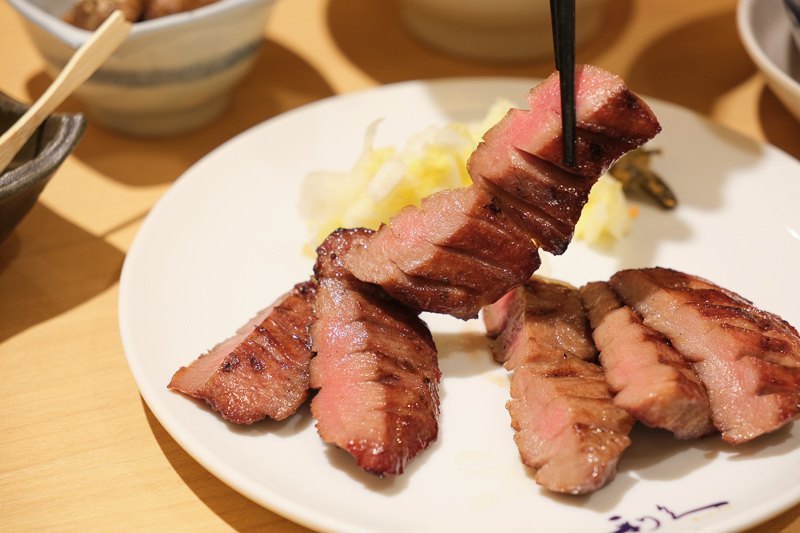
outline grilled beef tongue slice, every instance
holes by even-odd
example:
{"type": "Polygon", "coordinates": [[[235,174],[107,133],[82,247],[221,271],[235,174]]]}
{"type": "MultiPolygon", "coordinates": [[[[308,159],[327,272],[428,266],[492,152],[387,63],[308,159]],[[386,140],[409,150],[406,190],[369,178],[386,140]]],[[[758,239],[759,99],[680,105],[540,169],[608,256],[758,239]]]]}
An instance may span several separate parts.
{"type": "Polygon", "coordinates": [[[421,310],[442,313],[464,319],[475,318],[479,310],[528,280],[540,265],[537,247],[558,255],[565,251],[572,237],[575,225],[593,184],[619,157],[649,140],[661,130],[649,106],[629,91],[621,79],[593,66],[576,67],[577,164],[568,170],[563,166],[558,72],[528,93],[529,110],[513,109],[488,132],[466,165],[473,182],[469,187],[438,193],[422,201],[420,206],[402,209],[363,244],[342,258],[348,269],[360,280],[381,285],[391,296],[421,310]]]}
{"type": "Polygon", "coordinates": [[[475,317],[482,306],[498,299],[514,286],[523,282],[541,265],[538,249],[517,223],[506,212],[506,208],[492,192],[485,188],[473,186],[442,191],[423,199],[419,208],[411,206],[402,209],[361,246],[354,247],[344,258],[345,264],[358,279],[379,284],[391,295],[417,309],[447,314],[466,319],[475,317]]]}
{"type": "Polygon", "coordinates": [[[500,313],[505,314],[502,330],[489,345],[494,360],[511,370],[532,353],[546,353],[553,351],[566,350],[584,360],[592,362],[596,359],[598,352],[592,339],[590,325],[583,308],[578,290],[569,284],[535,275],[525,284],[514,290],[499,303],[484,308],[484,322],[491,322],[500,313]]]}
{"type": "Polygon", "coordinates": [[[483,136],[484,142],[487,146],[492,161],[506,165],[510,150],[518,150],[559,166],[586,178],[595,179],[608,170],[623,154],[648,141],[660,131],[660,127],[648,105],[629,90],[622,79],[598,67],[587,65],[578,65],[575,72],[576,106],[576,166],[564,167],[562,150],[559,77],[557,72],[528,92],[527,99],[530,111],[513,109],[483,136]]]}
{"type": "Polygon", "coordinates": [[[687,361],[675,350],[664,336],[645,325],[631,308],[623,304],[606,282],[590,282],[579,289],[593,330],[593,337],[600,352],[599,359],[605,373],[605,379],[614,394],[613,403],[649,427],[659,427],[672,432],[678,439],[693,439],[711,434],[716,430],[711,422],[708,395],[687,361]]]}
{"type": "Polygon", "coordinates": [[[634,421],[633,416],[612,404],[612,396],[599,365],[591,362],[596,353],[577,289],[569,285],[534,275],[524,286],[516,288],[513,295],[484,310],[484,316],[489,315],[488,327],[494,331],[503,326],[493,346],[495,358],[506,363],[506,367],[514,371],[511,382],[511,399],[507,404],[512,426],[517,432],[514,437],[523,463],[536,471],[536,482],[550,491],[573,494],[584,494],[599,489],[615,477],[620,456],[630,443],[629,433],[634,421]],[[509,357],[503,354],[507,350],[513,352],[509,357]]]}
{"type": "Polygon", "coordinates": [[[643,318],[644,323],[666,336],[677,351],[688,360],[708,391],[712,420],[724,440],[733,444],[739,444],[777,429],[797,416],[800,402],[800,337],[794,327],[775,315],[758,309],[749,300],[699,277],[664,268],[622,270],[610,278],[609,283],[616,293],[643,318]]]}
{"type": "Polygon", "coordinates": [[[610,392],[599,366],[582,360],[570,352],[554,353],[555,360],[538,360],[534,357],[525,360],[515,369],[511,385],[511,399],[507,405],[516,434],[515,439],[523,463],[536,470],[536,482],[551,491],[572,494],[585,494],[601,488],[616,476],[618,463],[623,452],[630,444],[629,433],[634,421],[633,416],[613,405],[610,392]]]}
{"type": "Polygon", "coordinates": [[[439,407],[438,386],[441,374],[438,367],[437,352],[430,331],[418,315],[418,311],[392,298],[379,286],[357,280],[342,265],[340,258],[372,235],[370,229],[337,230],[318,248],[315,272],[319,285],[315,305],[318,319],[311,327],[312,344],[316,354],[310,366],[311,386],[319,389],[311,404],[311,411],[322,439],[349,452],[361,468],[378,476],[401,474],[409,461],[437,438],[439,407]]]}
{"type": "Polygon", "coordinates": [[[516,210],[524,226],[542,249],[555,254],[563,254],[571,240],[574,229],[592,186],[622,155],[645,143],[659,133],[661,127],[647,104],[631,92],[620,78],[596,67],[577,65],[575,75],[576,113],[576,165],[566,169],[563,164],[559,82],[557,73],[532,89],[527,96],[530,110],[513,109],[483,136],[483,141],[468,160],[467,169],[474,182],[480,177],[492,183],[522,203],[516,210]]]}
{"type": "Polygon", "coordinates": [[[236,334],[175,373],[167,387],[205,401],[229,421],[242,424],[249,424],[267,417],[280,421],[294,413],[307,398],[309,389],[309,364],[312,357],[308,327],[314,319],[313,302],[317,287],[312,280],[298,284],[238,330],[236,334]]]}

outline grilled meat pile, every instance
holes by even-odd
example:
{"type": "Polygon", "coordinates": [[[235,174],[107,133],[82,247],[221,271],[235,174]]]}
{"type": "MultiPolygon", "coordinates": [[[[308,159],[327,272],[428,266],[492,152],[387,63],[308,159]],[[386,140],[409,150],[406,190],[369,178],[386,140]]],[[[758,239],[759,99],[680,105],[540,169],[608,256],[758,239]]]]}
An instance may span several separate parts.
{"type": "Polygon", "coordinates": [[[532,275],[540,265],[539,248],[558,255],[565,252],[592,185],[619,157],[653,137],[661,129],[649,108],[616,77],[592,66],[576,68],[578,139],[576,166],[566,169],[562,160],[557,73],[528,93],[529,110],[513,110],[486,134],[467,164],[473,185],[430,195],[417,207],[407,206],[377,231],[360,228],[335,230],[318,249],[313,277],[297,285],[228,340],[177,372],[168,387],[204,400],[229,421],[248,424],[266,417],[285,419],[312,395],[311,409],[320,438],[350,453],[361,468],[378,476],[401,474],[411,459],[428,447],[438,436],[440,373],[434,339],[419,313],[427,310],[469,320],[482,309],[494,359],[513,372],[508,408],[522,462],[536,471],[537,482],[552,491],[580,494],[596,490],[614,478],[634,421],[671,431],[678,439],[696,438],[718,432],[733,445],[776,429],[797,416],[800,403],[800,338],[794,328],[737,295],[700,278],[663,268],[621,271],[606,282],[590,283],[580,289],[532,275]]]}
{"type": "Polygon", "coordinates": [[[630,445],[629,432],[635,421],[631,415],[615,405],[601,367],[594,363],[597,353],[578,289],[564,283],[534,276],[526,284],[515,289],[495,306],[491,305],[484,309],[488,333],[495,338],[490,347],[494,359],[513,372],[511,383],[511,399],[507,405],[522,463],[536,470],[536,482],[552,491],[573,494],[582,494],[596,490],[615,477],[621,453],[630,445]]]}
{"type": "Polygon", "coordinates": [[[377,231],[355,229],[335,231],[319,248],[314,276],[259,315],[232,338],[177,372],[169,387],[204,400],[231,422],[251,423],[266,416],[282,418],[294,411],[312,389],[315,393],[311,408],[321,438],[350,452],[362,468],[377,475],[400,474],[408,461],[438,437],[438,386],[440,375],[433,338],[418,315],[422,311],[445,313],[463,319],[475,318],[479,311],[526,281],[540,265],[539,248],[555,253],[565,252],[592,185],[617,159],[656,135],[661,128],[649,107],[629,91],[621,79],[596,67],[580,66],[576,67],[577,149],[576,165],[565,169],[562,159],[559,76],[557,72],[527,94],[529,110],[514,109],[486,134],[467,164],[472,186],[439,192],[422,200],[420,208],[407,206],[377,231]]]}
{"type": "Polygon", "coordinates": [[[611,277],[609,285],[631,309],[641,316],[644,323],[667,337],[672,345],[687,361],[707,390],[712,420],[726,442],[738,444],[777,429],[797,416],[800,404],[800,337],[795,329],[776,315],[757,309],[751,302],[732,292],[700,278],[665,268],[624,270],[611,277]]]}
{"type": "Polygon", "coordinates": [[[647,268],[618,271],[608,282],[590,282],[579,289],[536,276],[483,312],[493,357],[514,372],[508,409],[522,461],[536,470],[536,482],[553,491],[578,494],[594,490],[613,479],[617,463],[629,442],[628,433],[634,421],[671,431],[679,440],[705,437],[718,432],[725,441],[736,445],[777,429],[797,417],[800,406],[800,336],[793,327],[775,315],[755,308],[751,302],[702,278],[666,268],[647,268]],[[593,353],[586,344],[590,334],[599,353],[593,353]]]}

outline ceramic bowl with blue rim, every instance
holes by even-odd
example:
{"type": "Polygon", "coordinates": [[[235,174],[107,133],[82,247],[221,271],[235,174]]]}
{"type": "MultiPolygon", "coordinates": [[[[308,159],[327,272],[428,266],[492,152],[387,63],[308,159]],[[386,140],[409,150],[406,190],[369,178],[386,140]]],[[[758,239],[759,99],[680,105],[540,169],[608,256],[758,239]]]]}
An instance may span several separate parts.
{"type": "MultiPolygon", "coordinates": [[[[7,238],[18,224],[28,213],[36,202],[41,192],[67,157],[77,145],[84,133],[87,121],[82,113],[57,113],[48,117],[25,143],[6,169],[0,170],[0,244],[7,238]]],[[[29,107],[0,92],[0,134],[9,129],[27,111],[29,107]]]]}
{"type": "MultiPolygon", "coordinates": [[[[130,35],[98,71],[76,91],[92,121],[120,133],[151,137],[171,136],[194,130],[216,119],[227,108],[232,90],[251,68],[264,38],[265,24],[275,0],[220,0],[199,8],[133,24],[130,35]]],[[[79,47],[90,38],[91,32],[63,22],[62,18],[73,6],[76,0],[6,0],[21,16],[32,41],[45,60],[49,74],[55,77],[79,47]]]]}

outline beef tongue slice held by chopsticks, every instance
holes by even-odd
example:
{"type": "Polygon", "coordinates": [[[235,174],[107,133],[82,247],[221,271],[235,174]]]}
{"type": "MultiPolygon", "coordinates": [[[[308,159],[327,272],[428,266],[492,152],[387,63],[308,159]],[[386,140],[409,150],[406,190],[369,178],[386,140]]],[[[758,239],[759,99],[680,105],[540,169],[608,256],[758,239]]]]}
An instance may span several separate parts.
{"type": "Polygon", "coordinates": [[[578,290],[567,284],[534,275],[526,284],[517,288],[497,303],[484,309],[487,332],[496,339],[490,344],[495,361],[505,363],[506,368],[513,371],[511,382],[511,399],[507,404],[513,426],[517,431],[514,437],[523,463],[536,471],[536,482],[551,491],[572,494],[582,494],[597,490],[615,477],[622,452],[630,445],[629,432],[635,420],[631,415],[613,404],[612,396],[600,366],[594,363],[597,353],[578,290]]]}
{"type": "Polygon", "coordinates": [[[690,362],[693,369],[708,391],[712,420],[726,442],[738,444],[777,429],[797,416],[800,408],[800,337],[794,327],[775,315],[758,309],[749,301],[704,279],[666,268],[622,270],[610,278],[609,284],[625,303],[634,309],[643,319],[644,324],[666,336],[677,351],[690,362]]]}
{"type": "Polygon", "coordinates": [[[589,66],[578,66],[575,71],[576,115],[576,163],[568,169],[563,161],[558,72],[528,93],[529,110],[513,109],[484,135],[484,139],[469,159],[467,169],[474,183],[468,187],[437,193],[424,200],[420,208],[410,207],[399,212],[362,246],[356,247],[342,259],[347,268],[360,280],[380,284],[390,295],[416,308],[466,319],[476,317],[479,310],[526,281],[539,265],[538,248],[557,254],[565,252],[592,185],[619,157],[649,140],[661,130],[650,108],[627,88],[621,79],[601,69],[589,66]]]}
{"type": "Polygon", "coordinates": [[[369,229],[337,230],[318,248],[315,272],[319,284],[315,306],[318,318],[311,327],[312,344],[316,354],[310,366],[311,385],[319,390],[312,400],[311,409],[320,438],[349,452],[362,469],[379,476],[401,474],[409,460],[437,439],[439,407],[438,385],[440,378],[436,348],[430,332],[419,316],[419,312],[394,299],[378,286],[357,280],[341,263],[339,258],[373,234],[369,229]]]}

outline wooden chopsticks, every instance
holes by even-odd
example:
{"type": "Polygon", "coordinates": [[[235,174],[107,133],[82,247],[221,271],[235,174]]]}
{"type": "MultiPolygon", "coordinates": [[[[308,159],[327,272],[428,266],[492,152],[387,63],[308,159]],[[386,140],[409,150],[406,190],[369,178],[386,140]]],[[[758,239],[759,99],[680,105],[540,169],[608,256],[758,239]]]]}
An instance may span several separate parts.
{"type": "Polygon", "coordinates": [[[575,166],[575,135],[576,121],[574,79],[575,69],[575,0],[550,0],[551,17],[556,69],[560,74],[560,93],[561,99],[563,156],[565,166],[570,167],[575,166]]]}

